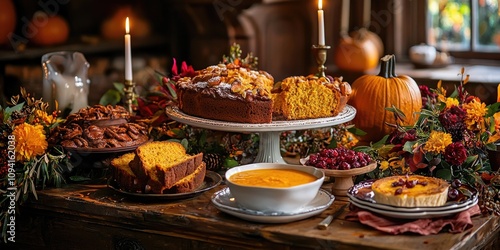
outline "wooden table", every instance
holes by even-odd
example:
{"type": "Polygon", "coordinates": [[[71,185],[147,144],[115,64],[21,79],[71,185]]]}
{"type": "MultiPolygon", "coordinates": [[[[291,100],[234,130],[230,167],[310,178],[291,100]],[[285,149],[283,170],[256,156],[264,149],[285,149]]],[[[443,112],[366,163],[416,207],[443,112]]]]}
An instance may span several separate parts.
{"type": "Polygon", "coordinates": [[[16,216],[16,244],[21,249],[275,249],[441,249],[498,249],[500,245],[500,217],[490,216],[477,216],[473,218],[474,227],[460,234],[443,233],[427,236],[408,234],[395,236],[380,232],[356,222],[344,220],[347,210],[332,223],[327,230],[316,229],[316,225],[329,214],[335,211],[347,201],[337,199],[330,208],[321,214],[304,220],[283,224],[262,224],[245,221],[218,211],[211,203],[210,198],[215,191],[221,189],[223,185],[195,197],[183,200],[152,203],[144,203],[133,201],[101,184],[97,185],[86,185],[72,184],[59,189],[51,189],[38,192],[39,199],[23,207],[21,214],[16,216]]]}

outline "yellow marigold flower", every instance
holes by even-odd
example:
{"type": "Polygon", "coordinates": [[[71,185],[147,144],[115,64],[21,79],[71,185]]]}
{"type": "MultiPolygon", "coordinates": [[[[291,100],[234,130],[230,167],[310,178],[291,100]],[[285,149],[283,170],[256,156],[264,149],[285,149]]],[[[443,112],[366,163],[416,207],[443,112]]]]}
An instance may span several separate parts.
{"type": "Polygon", "coordinates": [[[424,146],[424,150],[427,152],[430,152],[438,154],[439,153],[444,153],[445,151],[446,146],[447,146],[452,143],[452,136],[449,134],[445,132],[436,131],[432,131],[430,134],[428,139],[424,146]]]}
{"type": "Polygon", "coordinates": [[[44,123],[44,124],[49,125],[54,123],[56,119],[52,115],[48,115],[45,111],[40,110],[36,110],[36,114],[35,112],[37,118],[44,123]]]}
{"type": "Polygon", "coordinates": [[[452,107],[453,106],[459,106],[459,102],[458,99],[454,98],[448,97],[445,102],[446,103],[446,107],[447,109],[452,107]]]}
{"type": "Polygon", "coordinates": [[[486,104],[475,100],[471,101],[471,102],[463,104],[462,108],[466,111],[465,123],[468,129],[472,131],[483,131],[485,128],[485,124],[484,117],[486,114],[488,109],[486,108],[486,104]]]}
{"type": "Polygon", "coordinates": [[[27,123],[23,123],[23,124],[16,126],[12,134],[15,136],[16,148],[15,146],[16,154],[16,160],[21,161],[25,161],[30,160],[34,157],[43,154],[46,150],[48,146],[44,132],[43,125],[32,125],[27,123]]]}

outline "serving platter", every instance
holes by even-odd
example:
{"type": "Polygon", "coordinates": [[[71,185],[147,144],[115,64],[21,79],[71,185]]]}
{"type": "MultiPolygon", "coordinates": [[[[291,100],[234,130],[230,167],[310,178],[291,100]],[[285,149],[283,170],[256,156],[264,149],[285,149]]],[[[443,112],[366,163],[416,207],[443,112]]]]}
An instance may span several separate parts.
{"type": "Polygon", "coordinates": [[[328,208],[332,204],[335,199],[335,196],[325,191],[320,189],[317,195],[310,203],[294,212],[290,213],[258,211],[248,209],[240,207],[230,192],[229,188],[225,187],[215,193],[211,198],[212,204],[221,211],[239,218],[253,222],[266,223],[286,223],[304,219],[320,214],[328,208]]]}
{"type": "Polygon", "coordinates": [[[213,130],[231,132],[250,133],[252,132],[259,133],[259,150],[254,162],[282,163],[286,165],[286,161],[281,157],[280,136],[282,131],[297,130],[301,130],[326,127],[345,123],[351,121],[356,116],[356,109],[349,105],[347,105],[337,116],[324,118],[298,120],[284,121],[273,121],[270,123],[261,123],[257,124],[230,122],[206,119],[189,115],[184,113],[176,106],[168,106],[165,113],[172,119],[178,122],[202,128],[213,130]]]}
{"type": "Polygon", "coordinates": [[[62,147],[67,151],[72,153],[76,153],[83,156],[85,155],[96,154],[103,154],[118,153],[129,152],[134,150],[138,147],[148,142],[149,142],[153,141],[151,139],[135,145],[121,147],[105,148],[96,148],[66,147],[62,147]]]}
{"type": "Polygon", "coordinates": [[[191,192],[180,193],[170,194],[146,194],[140,193],[130,192],[120,189],[119,185],[115,181],[110,178],[108,182],[108,187],[119,193],[120,193],[130,198],[142,201],[146,201],[151,202],[151,201],[172,200],[186,199],[187,198],[193,197],[218,186],[222,181],[222,177],[218,173],[211,171],[207,171],[203,182],[200,187],[195,190],[191,192]]]}
{"type": "Polygon", "coordinates": [[[356,109],[349,105],[346,106],[337,116],[332,117],[298,120],[274,121],[270,123],[258,123],[254,124],[250,123],[242,123],[221,121],[192,116],[184,113],[176,106],[168,106],[165,113],[172,119],[182,123],[188,124],[207,129],[231,132],[265,132],[278,131],[278,132],[290,130],[300,130],[331,126],[341,124],[350,121],[355,118],[356,109]]]}

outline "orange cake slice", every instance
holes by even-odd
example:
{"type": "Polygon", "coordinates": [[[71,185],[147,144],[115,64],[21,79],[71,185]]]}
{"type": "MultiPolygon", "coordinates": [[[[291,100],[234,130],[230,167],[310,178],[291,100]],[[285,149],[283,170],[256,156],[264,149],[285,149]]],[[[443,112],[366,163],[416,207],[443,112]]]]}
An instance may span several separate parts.
{"type": "Polygon", "coordinates": [[[289,77],[278,83],[273,91],[273,119],[278,120],[290,120],[320,118],[336,116],[345,106],[351,91],[350,85],[346,82],[342,82],[342,78],[331,78],[311,76],[295,76],[289,77]]]}
{"type": "Polygon", "coordinates": [[[182,193],[191,192],[195,190],[199,187],[200,187],[204,180],[206,173],[206,165],[203,161],[195,170],[194,172],[188,175],[180,180],[174,184],[172,188],[164,190],[163,193],[182,193]]]}
{"type": "Polygon", "coordinates": [[[441,206],[446,204],[449,185],[445,180],[437,178],[417,175],[411,175],[407,176],[393,176],[380,179],[374,182],[371,187],[374,193],[374,199],[377,203],[401,207],[432,207],[441,206]]]}
{"type": "Polygon", "coordinates": [[[113,178],[119,185],[122,190],[130,192],[142,192],[143,187],[145,183],[141,183],[137,177],[129,167],[129,163],[134,159],[135,155],[134,153],[127,153],[119,157],[115,158],[110,162],[113,167],[113,178]]]}
{"type": "Polygon", "coordinates": [[[167,141],[156,141],[154,142],[149,142],[138,147],[135,152],[135,157],[129,164],[131,169],[135,173],[139,180],[146,183],[145,192],[148,193],[162,193],[163,190],[172,188],[174,184],[186,176],[192,173],[202,162],[203,154],[191,155],[186,154],[185,148],[180,143],[167,141]]]}

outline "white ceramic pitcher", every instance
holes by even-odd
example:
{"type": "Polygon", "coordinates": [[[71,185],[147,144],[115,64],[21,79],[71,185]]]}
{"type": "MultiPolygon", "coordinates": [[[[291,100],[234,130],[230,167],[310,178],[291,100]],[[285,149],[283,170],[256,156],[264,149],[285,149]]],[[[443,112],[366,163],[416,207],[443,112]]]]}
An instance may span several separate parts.
{"type": "Polygon", "coordinates": [[[75,113],[80,109],[88,106],[88,98],[90,81],[88,78],[88,72],[89,64],[83,54],[79,52],[63,51],[48,53],[42,56],[43,82],[43,100],[49,103],[52,110],[54,109],[56,99],[60,110],[65,112],[70,109],[70,113],[75,113]]]}

